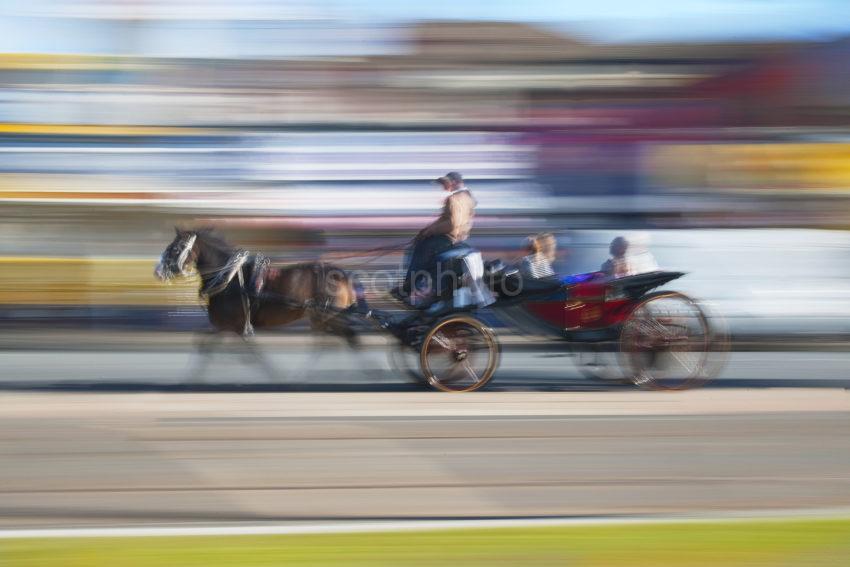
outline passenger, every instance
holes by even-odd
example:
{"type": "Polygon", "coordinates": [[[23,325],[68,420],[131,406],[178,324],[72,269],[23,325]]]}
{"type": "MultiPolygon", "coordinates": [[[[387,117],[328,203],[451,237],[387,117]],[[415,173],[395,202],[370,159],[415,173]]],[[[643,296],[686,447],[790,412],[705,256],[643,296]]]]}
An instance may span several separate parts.
{"type": "Polygon", "coordinates": [[[528,278],[537,279],[555,276],[553,265],[556,254],[557,242],[554,236],[550,233],[540,233],[527,238],[527,255],[522,259],[522,263],[520,269],[523,277],[528,278]]]}
{"type": "Polygon", "coordinates": [[[647,233],[642,232],[629,236],[628,243],[627,261],[631,274],[639,274],[657,271],[659,267],[653,255],[649,250],[650,238],[647,233]]]}
{"type": "Polygon", "coordinates": [[[611,243],[609,249],[611,256],[601,267],[600,271],[613,278],[619,278],[632,274],[626,254],[629,247],[628,243],[624,237],[620,236],[615,238],[611,243]]]}

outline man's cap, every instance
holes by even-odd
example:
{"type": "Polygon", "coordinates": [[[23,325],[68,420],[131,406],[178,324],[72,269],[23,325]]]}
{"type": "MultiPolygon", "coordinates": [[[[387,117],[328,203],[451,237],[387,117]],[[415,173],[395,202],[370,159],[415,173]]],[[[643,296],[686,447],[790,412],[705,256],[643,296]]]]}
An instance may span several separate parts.
{"type": "Polygon", "coordinates": [[[462,175],[458,172],[452,171],[434,181],[437,183],[444,183],[448,182],[455,183],[462,183],[463,179],[462,175]]]}

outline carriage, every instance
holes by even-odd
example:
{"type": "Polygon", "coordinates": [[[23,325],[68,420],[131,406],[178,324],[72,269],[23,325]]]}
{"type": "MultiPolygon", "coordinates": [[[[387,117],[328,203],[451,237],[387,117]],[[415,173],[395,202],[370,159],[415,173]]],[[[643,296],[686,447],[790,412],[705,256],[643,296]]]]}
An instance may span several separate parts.
{"type": "MultiPolygon", "coordinates": [[[[484,279],[495,298],[488,308],[498,317],[536,340],[556,340],[563,352],[576,356],[578,369],[589,378],[629,383],[648,389],[676,390],[698,387],[722,370],[729,339],[722,321],[695,300],[680,292],[655,290],[686,274],[681,272],[657,271],[613,279],[600,272],[524,281],[518,270],[507,270],[495,262],[488,265],[484,279]]],[[[471,310],[459,310],[431,320],[419,314],[389,327],[399,339],[399,344],[390,356],[395,367],[439,390],[454,392],[474,391],[486,386],[497,370],[501,351],[496,333],[471,310]]]]}
{"type": "Polygon", "coordinates": [[[397,344],[390,354],[395,366],[417,380],[446,392],[469,392],[485,387],[498,369],[501,351],[497,334],[479,315],[483,306],[535,337],[558,339],[563,351],[577,354],[580,371],[594,378],[625,381],[649,389],[683,389],[698,386],[714,376],[721,368],[728,342],[724,328],[696,301],[679,292],[656,290],[685,274],[680,272],[656,271],[613,279],[599,272],[562,277],[524,278],[520,271],[496,261],[484,265],[480,253],[470,248],[452,254],[445,272],[458,276],[435,301],[415,307],[402,317],[371,309],[357,298],[357,283],[347,271],[324,262],[311,262],[270,270],[260,257],[231,247],[208,231],[178,231],[174,240],[164,251],[155,273],[162,280],[189,273],[191,265],[201,276],[201,294],[207,297],[209,318],[217,334],[230,331],[246,337],[252,322],[259,328],[271,328],[307,317],[314,329],[342,336],[356,345],[356,323],[368,322],[396,338],[397,344]]]}

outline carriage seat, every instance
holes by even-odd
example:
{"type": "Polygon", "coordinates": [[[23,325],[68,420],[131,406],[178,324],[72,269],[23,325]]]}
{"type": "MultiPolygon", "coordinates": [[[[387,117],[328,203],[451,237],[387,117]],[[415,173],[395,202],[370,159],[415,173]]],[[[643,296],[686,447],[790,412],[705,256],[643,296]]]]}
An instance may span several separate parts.
{"type": "Polygon", "coordinates": [[[564,286],[557,276],[534,278],[524,276],[521,270],[515,266],[507,266],[500,260],[489,261],[485,266],[484,278],[493,293],[504,298],[519,298],[552,293],[564,286]]]}
{"type": "Polygon", "coordinates": [[[485,267],[481,253],[473,249],[469,249],[458,259],[463,262],[460,268],[460,286],[454,291],[453,300],[453,306],[458,309],[473,307],[484,307],[491,304],[495,301],[495,297],[484,281],[485,267]]]}
{"type": "Polygon", "coordinates": [[[405,292],[403,286],[394,288],[390,293],[397,299],[413,307],[425,311],[449,309],[453,310],[472,309],[492,304],[495,299],[489,288],[483,281],[485,270],[484,263],[480,252],[465,244],[450,248],[436,255],[432,274],[432,285],[436,285],[436,291],[427,297],[413,297],[405,292]],[[437,281],[438,275],[442,280],[437,281]]]}

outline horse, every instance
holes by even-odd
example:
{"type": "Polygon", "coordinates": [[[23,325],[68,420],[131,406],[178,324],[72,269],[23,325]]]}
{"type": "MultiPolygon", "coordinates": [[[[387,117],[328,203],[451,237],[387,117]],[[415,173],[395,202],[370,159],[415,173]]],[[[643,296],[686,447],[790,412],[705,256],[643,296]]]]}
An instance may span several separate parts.
{"type": "Polygon", "coordinates": [[[175,228],[176,236],[163,252],[153,274],[162,282],[197,272],[201,279],[200,296],[207,298],[207,314],[213,329],[210,339],[199,346],[203,355],[208,353],[211,342],[218,342],[226,333],[233,333],[243,338],[246,346],[258,356],[269,374],[273,374],[271,367],[248,338],[253,334],[253,329],[270,329],[286,325],[307,317],[313,330],[343,337],[352,346],[357,346],[357,337],[347,316],[358,304],[354,278],[335,265],[314,261],[266,269],[261,257],[233,247],[211,229],[183,230],[175,228]]]}

